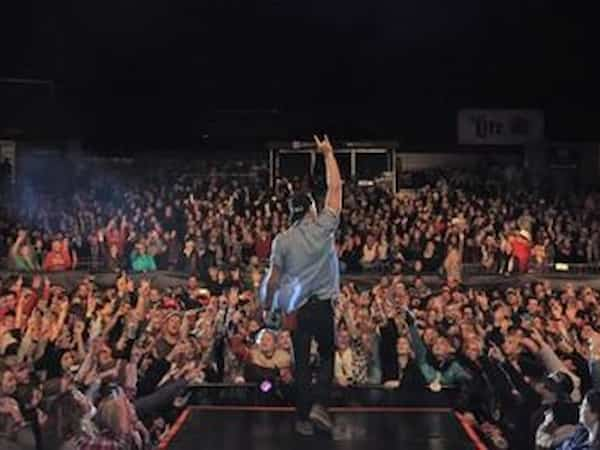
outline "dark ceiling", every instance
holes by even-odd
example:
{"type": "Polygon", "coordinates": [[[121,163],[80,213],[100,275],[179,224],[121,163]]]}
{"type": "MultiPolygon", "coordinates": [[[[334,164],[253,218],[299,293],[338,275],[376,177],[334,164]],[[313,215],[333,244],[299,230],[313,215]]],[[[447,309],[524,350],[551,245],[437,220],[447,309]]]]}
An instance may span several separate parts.
{"type": "Polygon", "coordinates": [[[599,72],[597,58],[598,29],[595,12],[578,10],[566,3],[540,0],[506,2],[421,0],[417,2],[371,1],[257,1],[121,0],[58,2],[14,2],[2,13],[0,76],[54,80],[53,93],[44,86],[0,83],[0,98],[5,106],[0,116],[5,127],[26,128],[28,132],[80,133],[90,140],[177,138],[183,141],[230,133],[242,136],[276,134],[281,137],[300,134],[313,127],[330,129],[348,136],[405,137],[410,140],[453,141],[456,109],[464,107],[529,107],[546,109],[549,129],[561,137],[586,138],[598,132],[594,124],[600,109],[599,72]]]}

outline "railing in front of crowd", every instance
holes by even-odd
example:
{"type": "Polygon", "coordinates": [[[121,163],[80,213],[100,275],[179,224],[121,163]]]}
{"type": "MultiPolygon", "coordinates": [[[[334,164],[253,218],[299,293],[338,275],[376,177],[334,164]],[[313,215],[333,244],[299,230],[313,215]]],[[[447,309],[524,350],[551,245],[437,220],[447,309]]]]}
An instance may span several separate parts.
{"type": "MultiPolygon", "coordinates": [[[[600,273],[600,261],[592,263],[548,263],[537,266],[530,266],[528,273],[532,274],[539,273],[550,273],[595,274],[600,273]]],[[[491,269],[486,267],[479,263],[464,263],[462,266],[462,273],[466,275],[487,275],[502,274],[495,268],[491,269]]],[[[101,262],[88,258],[80,258],[77,264],[77,270],[81,270],[98,273],[109,272],[101,262]]],[[[441,269],[434,271],[423,271],[418,273],[425,275],[438,275],[442,273],[441,269]]],[[[0,258],[0,267],[8,267],[8,257],[0,258]]],[[[416,260],[414,261],[408,261],[403,264],[407,267],[413,267],[416,260]]],[[[407,274],[418,274],[408,269],[407,274]]],[[[511,274],[519,274],[518,270],[513,270],[511,274]]],[[[362,271],[361,273],[368,273],[371,271],[362,271]]]]}
{"type": "MultiPolygon", "coordinates": [[[[491,270],[477,263],[465,263],[462,267],[462,275],[467,278],[486,277],[515,277],[521,275],[538,276],[549,276],[558,278],[581,277],[596,275],[600,274],[600,263],[579,263],[575,264],[563,263],[546,264],[541,266],[533,267],[526,273],[514,271],[507,275],[496,270],[491,270]]],[[[34,273],[41,273],[47,276],[52,280],[57,279],[68,279],[72,280],[91,274],[98,278],[106,280],[112,285],[114,278],[121,271],[110,271],[97,261],[90,259],[80,259],[75,270],[56,272],[41,272],[18,271],[8,268],[6,257],[0,263],[4,270],[0,270],[0,274],[5,277],[11,274],[22,273],[30,276],[34,273]]],[[[127,273],[135,276],[152,278],[165,277],[175,280],[181,280],[189,277],[192,273],[175,270],[161,270],[136,273],[126,269],[127,273]]],[[[401,275],[409,277],[418,275],[437,282],[445,279],[445,273],[441,270],[426,272],[416,272],[412,270],[403,270],[401,275]]],[[[346,272],[342,275],[346,277],[361,276],[371,276],[389,274],[389,270],[383,269],[369,270],[346,272]]],[[[409,263],[404,267],[410,267],[409,263]]]]}
{"type": "MultiPolygon", "coordinates": [[[[600,274],[600,262],[594,263],[551,263],[535,266],[530,266],[527,272],[520,272],[516,269],[507,274],[506,272],[500,272],[497,268],[491,269],[486,267],[479,263],[465,263],[462,267],[462,274],[468,276],[474,276],[509,275],[507,276],[528,274],[532,275],[541,274],[560,274],[573,275],[600,274]]],[[[434,272],[423,272],[424,275],[441,275],[442,271],[434,272]]]]}
{"type": "MultiPolygon", "coordinates": [[[[391,406],[422,407],[426,406],[445,407],[453,407],[456,403],[456,398],[460,390],[454,386],[447,386],[438,391],[433,391],[424,386],[415,388],[389,388],[381,384],[361,384],[345,387],[333,385],[329,405],[338,407],[359,405],[375,407],[380,406],[391,406]]],[[[202,405],[251,405],[290,406],[294,404],[294,391],[292,385],[280,384],[265,380],[261,383],[204,383],[192,384],[190,388],[194,394],[191,403],[202,405]]]]}

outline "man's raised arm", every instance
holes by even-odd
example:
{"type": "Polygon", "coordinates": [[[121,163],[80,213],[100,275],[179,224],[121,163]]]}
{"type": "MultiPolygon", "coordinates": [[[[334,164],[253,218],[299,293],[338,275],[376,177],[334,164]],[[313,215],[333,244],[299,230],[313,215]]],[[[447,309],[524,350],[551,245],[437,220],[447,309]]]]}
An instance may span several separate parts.
{"type": "Polygon", "coordinates": [[[323,154],[326,171],[327,193],[324,207],[332,209],[337,215],[340,211],[342,206],[342,183],[338,165],[334,153],[332,146],[327,135],[325,135],[323,140],[319,140],[318,136],[313,135],[317,148],[317,150],[323,154]]]}

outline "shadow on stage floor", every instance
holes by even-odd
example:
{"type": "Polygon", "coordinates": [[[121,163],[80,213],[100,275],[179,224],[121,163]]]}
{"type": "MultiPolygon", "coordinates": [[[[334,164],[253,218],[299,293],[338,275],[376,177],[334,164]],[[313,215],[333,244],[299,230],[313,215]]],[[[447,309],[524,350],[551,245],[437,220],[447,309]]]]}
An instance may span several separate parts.
{"type": "Polygon", "coordinates": [[[194,406],[187,409],[176,425],[166,448],[170,450],[194,450],[198,449],[217,450],[282,450],[361,449],[376,450],[380,449],[437,450],[467,450],[476,448],[450,408],[365,407],[331,408],[335,426],[331,436],[319,434],[313,437],[301,437],[294,433],[294,409],[289,407],[207,406],[194,406]]]}

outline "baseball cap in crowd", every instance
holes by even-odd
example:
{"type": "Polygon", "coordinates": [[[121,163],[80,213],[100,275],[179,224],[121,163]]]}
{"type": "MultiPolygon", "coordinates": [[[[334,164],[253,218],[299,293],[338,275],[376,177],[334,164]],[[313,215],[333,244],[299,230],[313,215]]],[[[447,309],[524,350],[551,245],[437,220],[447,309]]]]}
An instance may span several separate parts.
{"type": "Polygon", "coordinates": [[[566,372],[556,371],[551,373],[546,377],[544,381],[544,385],[552,392],[556,394],[559,398],[568,399],[573,391],[574,389],[574,384],[572,379],[566,372]]]}
{"type": "Polygon", "coordinates": [[[310,193],[297,193],[290,198],[288,202],[290,213],[290,219],[292,223],[294,223],[303,218],[313,204],[315,204],[313,197],[310,193]]]}
{"type": "Polygon", "coordinates": [[[529,241],[531,241],[532,240],[531,235],[528,230],[522,229],[521,229],[518,234],[522,237],[529,241]]]}

